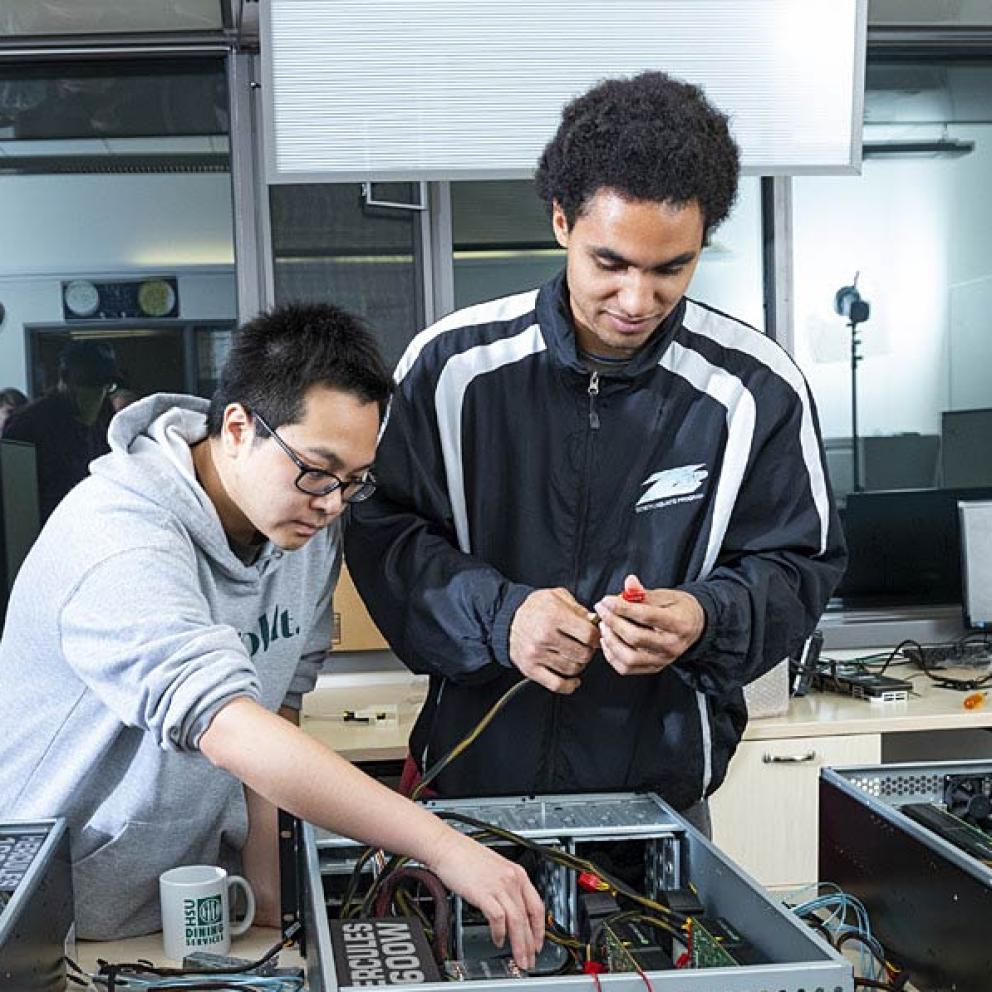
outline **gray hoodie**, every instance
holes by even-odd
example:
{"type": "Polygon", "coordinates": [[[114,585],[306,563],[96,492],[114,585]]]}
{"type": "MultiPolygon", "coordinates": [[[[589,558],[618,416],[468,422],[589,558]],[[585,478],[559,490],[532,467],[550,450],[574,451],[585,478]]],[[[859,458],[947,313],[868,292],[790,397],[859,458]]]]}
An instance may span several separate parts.
{"type": "Polygon", "coordinates": [[[215,508],[195,478],[188,444],[205,437],[206,400],[163,394],[141,400],[119,413],[110,426],[111,453],[91,463],[92,475],[71,491],[48,521],[16,578],[0,648],[0,819],[63,816],[69,819],[78,935],[106,940],[159,928],[157,876],[168,867],[193,863],[234,864],[246,837],[247,821],[243,788],[233,776],[212,766],[196,747],[215,711],[235,697],[253,698],[272,711],[284,704],[299,707],[300,695],[312,688],[330,641],[330,600],[339,565],[340,528],[337,521],[293,553],[266,544],[255,562],[246,566],[230,548],[215,508]]]}

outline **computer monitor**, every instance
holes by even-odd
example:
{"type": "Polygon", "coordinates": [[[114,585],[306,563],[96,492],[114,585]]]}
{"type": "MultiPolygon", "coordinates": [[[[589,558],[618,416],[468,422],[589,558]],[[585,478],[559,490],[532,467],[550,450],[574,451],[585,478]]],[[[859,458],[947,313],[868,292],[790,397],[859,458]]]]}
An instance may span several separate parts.
{"type": "Polygon", "coordinates": [[[958,504],[961,532],[961,544],[963,579],[963,601],[965,625],[974,630],[992,631],[992,501],[962,501],[958,504]]]}
{"type": "Polygon", "coordinates": [[[915,605],[962,604],[961,534],[958,506],[959,501],[992,500],[992,486],[966,489],[937,489],[850,493],[842,516],[849,554],[848,567],[837,592],[846,606],[858,608],[915,605]]]}
{"type": "Polygon", "coordinates": [[[40,520],[36,462],[34,445],[10,439],[0,439],[0,623],[5,615],[9,594],[18,570],[39,532],[40,520]]]}
{"type": "Polygon", "coordinates": [[[937,484],[940,439],[936,434],[903,433],[887,435],[868,435],[860,439],[863,485],[866,490],[886,490],[931,488],[937,484]]]}
{"type": "Polygon", "coordinates": [[[941,433],[941,461],[942,483],[945,487],[954,488],[981,486],[992,486],[992,408],[946,411],[942,412],[941,433]]]}

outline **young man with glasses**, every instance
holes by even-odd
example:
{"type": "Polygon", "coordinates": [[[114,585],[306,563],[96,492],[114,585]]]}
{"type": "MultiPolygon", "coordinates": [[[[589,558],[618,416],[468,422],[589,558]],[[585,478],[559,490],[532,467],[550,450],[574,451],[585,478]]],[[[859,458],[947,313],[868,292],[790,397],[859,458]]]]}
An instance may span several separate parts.
{"type": "Polygon", "coordinates": [[[568,104],[538,167],[535,182],[565,256],[565,270],[538,290],[471,307],[447,317],[416,337],[396,368],[397,388],[377,459],[378,492],[355,513],[347,536],[350,570],[375,621],[406,665],[432,676],[428,698],[411,738],[412,759],[421,773],[462,739],[511,685],[524,678],[537,683],[506,706],[472,747],[444,769],[433,784],[441,795],[539,793],[651,788],[706,827],[705,797],[720,785],[747,719],[741,687],[789,655],[809,635],[844,568],[843,542],[828,488],[810,393],[791,359],[763,334],[684,295],[708,238],[729,213],[738,187],[738,153],[725,119],[696,87],[651,71],[631,79],[607,80],[568,104]]]}
{"type": "Polygon", "coordinates": [[[92,474],[59,505],[25,561],[14,586],[0,651],[0,810],[6,818],[66,817],[70,825],[78,936],[105,939],[149,932],[159,926],[157,878],[167,868],[196,862],[244,867],[269,915],[278,918],[276,878],[276,805],[327,828],[417,859],[485,913],[499,942],[507,934],[518,963],[529,968],[543,933],[543,907],[522,870],[366,776],[295,727],[301,694],[312,688],[329,646],[331,598],[338,570],[342,511],[373,493],[376,439],[392,386],[371,336],[343,311],[323,305],[278,309],[249,323],[236,335],[213,399],[161,394],[134,403],[115,418],[110,429],[111,453],[93,463],[92,474]]]}

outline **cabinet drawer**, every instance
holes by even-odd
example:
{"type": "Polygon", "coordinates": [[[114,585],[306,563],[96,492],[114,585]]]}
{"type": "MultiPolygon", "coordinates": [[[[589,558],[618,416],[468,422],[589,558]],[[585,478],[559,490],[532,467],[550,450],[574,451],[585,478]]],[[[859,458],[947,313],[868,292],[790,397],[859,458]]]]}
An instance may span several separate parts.
{"type": "Polygon", "coordinates": [[[817,881],[818,825],[817,797],[819,769],[825,766],[878,763],[881,759],[881,735],[876,734],[741,742],[731,763],[727,779],[710,801],[715,844],[765,886],[801,886],[817,881]]]}

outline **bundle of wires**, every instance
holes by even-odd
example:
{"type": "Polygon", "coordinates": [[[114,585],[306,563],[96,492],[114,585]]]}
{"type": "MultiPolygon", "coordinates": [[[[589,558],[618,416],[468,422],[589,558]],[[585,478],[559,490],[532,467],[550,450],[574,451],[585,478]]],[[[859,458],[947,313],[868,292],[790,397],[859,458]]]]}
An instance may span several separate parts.
{"type": "MultiPolygon", "coordinates": [[[[154,990],[158,992],[179,992],[184,989],[196,992],[301,992],[304,987],[303,980],[281,976],[229,975],[217,973],[216,977],[189,975],[178,975],[167,978],[144,969],[117,976],[112,983],[105,984],[108,990],[154,990]]],[[[98,990],[104,982],[98,976],[92,976],[91,981],[98,990]]]]}
{"type": "Polygon", "coordinates": [[[280,940],[261,957],[244,965],[225,970],[158,967],[147,961],[112,963],[99,960],[100,971],[95,975],[89,975],[73,961],[67,957],[68,979],[73,984],[88,989],[104,989],[108,992],[125,992],[129,990],[155,990],[159,992],[178,992],[182,990],[195,990],[205,992],[300,992],[304,987],[303,978],[276,975],[264,976],[253,973],[272,959],[284,948],[292,944],[300,928],[300,923],[293,923],[284,933],[280,940]]]}
{"type": "MultiPolygon", "coordinates": [[[[915,639],[905,639],[890,651],[877,653],[840,662],[824,657],[820,661],[821,674],[829,674],[839,663],[865,671],[874,670],[879,665],[876,674],[884,675],[890,666],[912,664],[920,668],[925,676],[939,687],[961,691],[973,691],[992,686],[992,668],[983,675],[972,678],[958,678],[947,675],[927,662],[924,648],[915,639]]],[[[971,642],[989,646],[988,634],[971,634],[954,641],[952,648],[963,648],[971,642]]]]}
{"type": "MultiPolygon", "coordinates": [[[[953,689],[960,691],[970,691],[979,690],[992,685],[992,668],[980,677],[969,679],[956,678],[940,674],[935,674],[931,666],[927,664],[924,650],[919,643],[913,640],[906,640],[901,643],[896,650],[921,667],[925,675],[939,687],[953,689]]],[[[969,635],[955,642],[956,646],[961,647],[974,640],[973,635],[969,635]]],[[[988,644],[987,635],[981,635],[984,639],[984,643],[988,644]]]]}
{"type": "Polygon", "coordinates": [[[438,810],[437,815],[444,819],[451,820],[475,828],[474,836],[495,838],[511,842],[533,852],[538,856],[552,863],[586,875],[601,882],[600,889],[616,896],[621,896],[641,907],[659,915],[675,929],[681,929],[687,922],[687,917],[640,893],[624,882],[612,876],[593,862],[559,848],[548,846],[521,836],[509,830],[504,829],[453,810],[438,810]]]}
{"type": "Polygon", "coordinates": [[[404,916],[417,916],[424,925],[425,931],[431,939],[436,960],[442,962],[447,959],[450,933],[450,911],[446,890],[438,877],[427,869],[416,866],[396,867],[379,887],[375,903],[375,916],[385,917],[394,901],[404,916]],[[429,893],[433,908],[433,921],[428,920],[421,910],[417,900],[410,901],[401,887],[406,883],[411,883],[415,889],[422,889],[429,893]]]}
{"type": "MultiPolygon", "coordinates": [[[[551,863],[581,874],[599,890],[632,902],[638,908],[626,911],[613,918],[614,922],[630,919],[640,921],[663,930],[670,935],[680,936],[688,921],[687,917],[640,893],[624,882],[612,876],[593,862],[562,849],[546,845],[497,826],[453,810],[438,810],[436,815],[467,827],[469,835],[480,841],[498,840],[513,844],[551,863]]],[[[412,870],[405,867],[409,859],[396,856],[389,859],[360,900],[356,898],[358,881],[373,852],[367,849],[357,861],[343,899],[340,914],[342,918],[368,916],[374,908],[377,915],[382,915],[387,909],[395,887],[391,879],[412,870]]],[[[590,949],[549,915],[545,933],[547,939],[566,948],[576,966],[581,966],[581,952],[585,949],[587,957],[590,949]]],[[[404,915],[421,915],[411,903],[404,911],[404,915]]],[[[436,924],[439,911],[436,891],[432,891],[436,924]]],[[[438,936],[435,932],[435,953],[439,953],[438,936]]]]}
{"type": "Polygon", "coordinates": [[[860,946],[858,966],[860,976],[856,978],[856,986],[900,992],[909,977],[888,961],[883,947],[872,933],[868,911],[857,897],[845,892],[834,883],[824,882],[798,891],[793,896],[793,900],[809,893],[813,894],[812,898],[796,903],[789,901],[785,903],[794,913],[818,931],[839,951],[849,942],[860,946]]]}
{"type": "Polygon", "coordinates": [[[447,753],[425,772],[411,795],[412,800],[418,800],[429,785],[447,765],[464,752],[483,732],[502,709],[508,703],[527,686],[535,683],[523,678],[503,694],[470,732],[447,753]]]}

